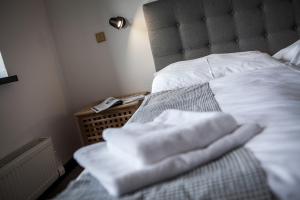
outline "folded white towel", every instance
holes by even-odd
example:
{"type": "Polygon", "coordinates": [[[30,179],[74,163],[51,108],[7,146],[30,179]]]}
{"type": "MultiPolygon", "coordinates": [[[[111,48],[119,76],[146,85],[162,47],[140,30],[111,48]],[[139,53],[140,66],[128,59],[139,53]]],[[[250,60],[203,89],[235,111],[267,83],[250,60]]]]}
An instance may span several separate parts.
{"type": "Polygon", "coordinates": [[[137,168],[129,162],[127,162],[114,156],[115,155],[107,150],[106,143],[100,143],[82,148],[75,153],[74,157],[80,165],[87,169],[91,174],[97,178],[111,195],[118,196],[134,191],[141,188],[167,179],[176,176],[194,168],[202,165],[221,156],[239,146],[241,146],[261,131],[261,129],[258,125],[252,124],[248,124],[240,127],[231,134],[225,136],[210,145],[206,148],[192,151],[169,157],[155,164],[143,167],[144,168],[137,168]]]}
{"type": "Polygon", "coordinates": [[[103,138],[108,143],[108,147],[111,151],[124,158],[129,159],[138,166],[142,166],[152,164],[170,156],[208,146],[208,145],[227,134],[231,133],[238,127],[236,120],[231,115],[221,112],[193,112],[174,110],[167,110],[157,117],[153,122],[145,123],[146,124],[133,123],[129,124],[122,128],[118,128],[106,129],[103,133],[103,138]]]}

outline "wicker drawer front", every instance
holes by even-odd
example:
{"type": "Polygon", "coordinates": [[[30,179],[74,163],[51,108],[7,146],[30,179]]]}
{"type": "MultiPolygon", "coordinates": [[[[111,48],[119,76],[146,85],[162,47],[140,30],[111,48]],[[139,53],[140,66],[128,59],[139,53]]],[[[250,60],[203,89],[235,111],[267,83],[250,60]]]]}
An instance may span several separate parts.
{"type": "Polygon", "coordinates": [[[136,105],[130,106],[120,109],[109,110],[98,113],[93,113],[88,115],[80,116],[76,116],[78,117],[78,121],[81,131],[82,136],[85,144],[91,144],[96,143],[102,141],[102,133],[104,129],[108,128],[112,128],[121,127],[127,122],[137,109],[140,104],[136,105]]]}

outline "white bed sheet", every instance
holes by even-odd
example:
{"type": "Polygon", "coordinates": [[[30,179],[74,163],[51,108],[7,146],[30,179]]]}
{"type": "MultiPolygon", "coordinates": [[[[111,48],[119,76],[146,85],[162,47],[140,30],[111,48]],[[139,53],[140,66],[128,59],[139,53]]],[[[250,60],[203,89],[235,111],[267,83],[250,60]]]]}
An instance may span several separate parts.
{"type": "Polygon", "coordinates": [[[221,108],[224,112],[232,114],[240,123],[256,122],[265,127],[265,130],[248,143],[246,145],[255,155],[261,163],[267,174],[269,185],[273,191],[280,199],[289,200],[300,199],[300,73],[287,67],[258,70],[254,72],[247,72],[240,74],[236,74],[211,81],[210,85],[221,108]]]}

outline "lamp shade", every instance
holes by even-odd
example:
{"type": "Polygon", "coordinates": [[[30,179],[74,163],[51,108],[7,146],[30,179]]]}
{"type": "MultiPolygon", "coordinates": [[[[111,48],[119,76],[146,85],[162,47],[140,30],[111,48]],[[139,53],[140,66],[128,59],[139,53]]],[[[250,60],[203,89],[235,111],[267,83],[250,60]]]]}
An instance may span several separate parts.
{"type": "Polygon", "coordinates": [[[126,19],[123,17],[117,16],[119,17],[115,17],[111,18],[110,17],[109,24],[117,29],[120,29],[125,27],[126,23],[126,19]]]}

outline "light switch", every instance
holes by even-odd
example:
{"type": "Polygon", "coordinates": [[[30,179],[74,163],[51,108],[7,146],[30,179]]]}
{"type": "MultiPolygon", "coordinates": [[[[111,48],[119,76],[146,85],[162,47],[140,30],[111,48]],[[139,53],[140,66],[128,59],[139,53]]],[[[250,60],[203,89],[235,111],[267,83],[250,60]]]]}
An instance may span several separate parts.
{"type": "Polygon", "coordinates": [[[96,41],[99,43],[106,41],[105,33],[103,32],[98,32],[100,33],[96,33],[96,41]]]}

